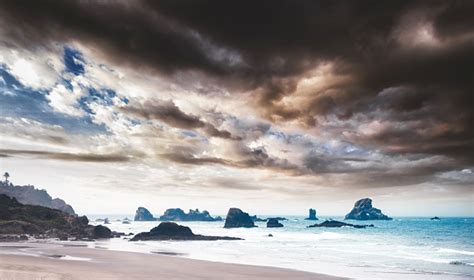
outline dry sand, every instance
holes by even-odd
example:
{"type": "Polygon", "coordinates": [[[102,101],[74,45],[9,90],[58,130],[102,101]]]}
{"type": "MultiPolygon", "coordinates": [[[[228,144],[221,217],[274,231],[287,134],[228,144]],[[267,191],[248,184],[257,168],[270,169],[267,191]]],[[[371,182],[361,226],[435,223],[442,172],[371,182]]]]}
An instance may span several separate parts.
{"type": "Polygon", "coordinates": [[[80,247],[68,247],[52,244],[27,244],[1,244],[7,246],[0,246],[0,280],[67,280],[84,279],[88,280],[149,279],[174,279],[178,280],[199,279],[239,279],[243,280],[260,279],[307,279],[332,280],[341,278],[277,268],[241,265],[195,260],[179,257],[114,251],[80,247]],[[33,248],[23,248],[5,247],[13,245],[25,245],[33,248]],[[59,257],[65,255],[78,259],[76,260],[69,260],[59,257]]]}

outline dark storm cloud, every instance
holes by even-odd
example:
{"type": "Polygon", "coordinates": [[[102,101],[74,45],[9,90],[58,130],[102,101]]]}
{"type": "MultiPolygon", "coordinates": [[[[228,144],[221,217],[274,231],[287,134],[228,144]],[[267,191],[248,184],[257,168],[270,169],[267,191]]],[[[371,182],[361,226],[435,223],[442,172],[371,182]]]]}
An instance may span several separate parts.
{"type": "MultiPolygon", "coordinates": [[[[0,28],[6,42],[29,48],[47,46],[55,42],[77,41],[97,48],[109,61],[170,76],[180,71],[199,71],[229,87],[230,92],[244,90],[254,92],[252,103],[264,117],[274,122],[295,121],[306,127],[317,127],[337,138],[392,154],[412,154],[441,155],[454,159],[458,168],[474,164],[474,68],[474,58],[473,1],[290,1],[46,1],[25,1],[1,0],[0,5],[0,28]],[[298,82],[312,70],[325,63],[332,64],[330,75],[345,78],[323,84],[309,93],[297,104],[290,105],[284,100],[298,92],[298,82]],[[363,130],[363,126],[379,122],[377,129],[363,130]]],[[[229,132],[220,130],[196,116],[184,113],[173,102],[159,104],[145,103],[137,107],[129,106],[123,109],[148,119],[157,119],[177,128],[201,130],[209,136],[233,138],[229,132]]],[[[271,157],[263,150],[241,151],[244,159],[230,162],[216,158],[197,158],[187,155],[165,155],[175,162],[195,164],[213,163],[238,166],[293,169],[291,165],[271,157]]],[[[307,167],[315,172],[338,170],[347,170],[345,164],[333,159],[307,158],[307,167]]]]}
{"type": "Polygon", "coordinates": [[[203,121],[197,116],[185,113],[171,101],[148,100],[141,104],[131,104],[122,108],[125,111],[149,120],[159,120],[173,127],[192,130],[199,129],[201,130],[209,136],[227,139],[240,139],[237,137],[233,137],[230,132],[224,130],[220,130],[211,124],[203,121]]]}
{"type": "Polygon", "coordinates": [[[119,154],[103,154],[81,153],[77,154],[46,151],[30,150],[22,150],[4,149],[0,149],[0,153],[7,157],[11,157],[19,155],[22,156],[29,156],[48,159],[62,160],[66,161],[89,162],[126,162],[131,160],[131,158],[127,156],[119,154]]]}

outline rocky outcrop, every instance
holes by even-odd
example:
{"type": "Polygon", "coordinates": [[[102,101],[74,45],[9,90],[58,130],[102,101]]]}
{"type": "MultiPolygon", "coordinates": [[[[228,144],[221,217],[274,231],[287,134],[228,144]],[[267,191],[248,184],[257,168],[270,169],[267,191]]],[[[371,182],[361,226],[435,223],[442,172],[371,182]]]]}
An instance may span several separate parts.
{"type": "Polygon", "coordinates": [[[284,225],[279,222],[276,218],[269,218],[267,222],[267,228],[272,228],[283,227],[284,225]]]}
{"type": "Polygon", "coordinates": [[[251,216],[250,216],[252,220],[252,221],[257,222],[265,222],[268,220],[266,219],[259,218],[255,215],[251,216]]]}
{"type": "Polygon", "coordinates": [[[369,198],[363,198],[365,199],[361,199],[356,202],[352,211],[345,216],[345,219],[362,220],[391,220],[393,219],[383,214],[380,209],[374,208],[372,205],[372,200],[369,198]]]}
{"type": "Polygon", "coordinates": [[[434,220],[439,221],[440,219],[440,218],[436,216],[434,217],[433,217],[429,220],[434,220]]]}
{"type": "Polygon", "coordinates": [[[29,235],[42,238],[59,238],[63,240],[70,238],[83,239],[110,238],[110,230],[103,226],[93,226],[88,224],[89,222],[86,216],[79,217],[65,213],[59,210],[40,206],[28,205],[21,204],[17,200],[6,195],[0,194],[0,234],[5,235],[29,235]]]}
{"type": "Polygon", "coordinates": [[[146,208],[142,207],[138,207],[135,214],[134,221],[155,221],[157,220],[146,208]]]}
{"type": "Polygon", "coordinates": [[[242,240],[239,238],[223,236],[210,236],[198,235],[194,234],[190,228],[185,226],[182,226],[172,222],[161,222],[158,226],[154,228],[149,232],[143,232],[138,234],[131,239],[131,241],[150,240],[176,240],[185,241],[198,240],[203,241],[226,240],[242,240]]]}
{"type": "Polygon", "coordinates": [[[172,209],[167,209],[162,216],[160,216],[159,220],[162,221],[220,221],[223,219],[219,217],[214,218],[210,215],[208,211],[205,210],[201,212],[200,213],[199,209],[194,210],[190,209],[188,213],[185,213],[182,209],[178,208],[170,208],[172,209]]]}
{"type": "Polygon", "coordinates": [[[244,227],[248,228],[252,227],[256,227],[250,215],[237,208],[230,208],[226,217],[224,228],[231,228],[244,227]]]}
{"type": "Polygon", "coordinates": [[[374,227],[374,225],[357,225],[343,222],[332,220],[327,220],[319,224],[316,224],[308,226],[309,228],[316,227],[328,227],[332,228],[337,227],[350,227],[359,228],[374,227]]]}
{"type": "Polygon", "coordinates": [[[19,202],[23,204],[43,206],[46,207],[60,210],[71,215],[76,215],[73,209],[70,205],[66,204],[64,200],[57,198],[53,199],[45,190],[41,190],[37,189],[33,186],[29,185],[25,186],[16,186],[10,183],[6,182],[0,181],[0,194],[4,194],[10,197],[14,197],[19,202]]]}
{"type": "Polygon", "coordinates": [[[318,218],[316,216],[316,210],[311,208],[309,210],[309,214],[308,218],[304,219],[307,220],[318,220],[318,218]]]}

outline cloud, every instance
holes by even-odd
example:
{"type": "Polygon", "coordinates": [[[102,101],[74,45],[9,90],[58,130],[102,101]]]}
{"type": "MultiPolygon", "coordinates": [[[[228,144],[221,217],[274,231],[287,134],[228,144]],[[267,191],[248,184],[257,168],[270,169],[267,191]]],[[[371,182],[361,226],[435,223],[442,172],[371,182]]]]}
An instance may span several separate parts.
{"type": "MultiPolygon", "coordinates": [[[[4,109],[6,115],[22,115],[71,129],[81,123],[94,124],[102,128],[100,151],[107,151],[112,142],[120,151],[137,150],[177,164],[215,167],[219,165],[232,169],[253,169],[321,179],[320,184],[332,185],[382,186],[409,185],[432,181],[443,182],[439,177],[462,178],[455,171],[469,169],[474,163],[474,123],[472,66],[474,62],[474,37],[472,33],[472,17],[464,12],[473,9],[473,3],[465,1],[447,4],[443,2],[401,1],[380,4],[369,1],[346,2],[334,1],[240,1],[223,3],[219,1],[190,2],[156,1],[33,1],[22,3],[7,0],[0,3],[0,30],[5,68],[17,81],[16,97],[1,95],[1,99],[17,105],[4,109]],[[88,95],[81,91],[84,80],[90,81],[88,95]],[[76,45],[84,54],[71,47],[62,48],[64,44],[76,45]],[[51,59],[39,59],[45,52],[51,59]],[[54,112],[46,111],[44,105],[49,105],[54,112]],[[26,91],[23,87],[32,87],[35,91],[26,91]],[[62,79],[72,81],[70,87],[62,79]]],[[[38,138],[48,137],[50,133],[40,132],[38,138]]],[[[74,157],[68,153],[49,157],[74,157]]],[[[7,86],[13,83],[5,78],[7,86]]]]}
{"type": "Polygon", "coordinates": [[[166,101],[160,100],[148,100],[141,104],[134,103],[122,107],[122,111],[133,114],[148,120],[157,120],[165,123],[173,127],[182,129],[199,130],[203,131],[207,136],[217,137],[227,139],[239,139],[236,137],[232,136],[230,132],[224,130],[220,130],[211,124],[203,121],[197,116],[185,113],[170,100],[166,101]]]}
{"type": "Polygon", "coordinates": [[[66,161],[89,162],[95,162],[99,163],[110,162],[126,162],[131,160],[131,158],[127,156],[119,154],[113,154],[81,153],[76,154],[70,153],[54,152],[48,151],[24,150],[0,149],[0,152],[8,157],[17,156],[31,156],[46,159],[62,160],[66,161]]]}

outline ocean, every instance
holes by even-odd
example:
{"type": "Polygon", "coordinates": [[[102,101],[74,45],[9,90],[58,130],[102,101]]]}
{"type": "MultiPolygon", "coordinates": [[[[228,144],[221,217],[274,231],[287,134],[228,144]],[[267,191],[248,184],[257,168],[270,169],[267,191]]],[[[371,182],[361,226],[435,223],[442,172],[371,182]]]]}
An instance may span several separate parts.
{"type": "MultiPolygon", "coordinates": [[[[113,239],[91,243],[87,246],[115,250],[172,255],[188,258],[222,262],[279,267],[358,279],[474,279],[474,218],[442,218],[438,221],[433,221],[428,218],[398,217],[391,221],[350,221],[356,224],[375,224],[373,228],[358,229],[352,228],[306,228],[315,223],[298,216],[287,216],[288,220],[281,222],[286,226],[282,228],[266,228],[266,223],[257,221],[258,228],[249,228],[223,229],[224,222],[178,222],[178,224],[189,226],[195,234],[230,236],[246,239],[239,241],[165,241],[130,242],[126,239],[113,239]],[[270,232],[274,237],[269,237],[270,232]]],[[[137,233],[147,231],[158,225],[160,222],[133,222],[125,224],[118,220],[128,216],[108,216],[111,222],[108,227],[116,231],[137,233]]],[[[106,217],[102,215],[88,215],[91,221],[106,217]]],[[[342,217],[319,217],[321,222],[328,218],[342,220],[342,217]]],[[[102,222],[90,222],[95,225],[102,222]]]]}

